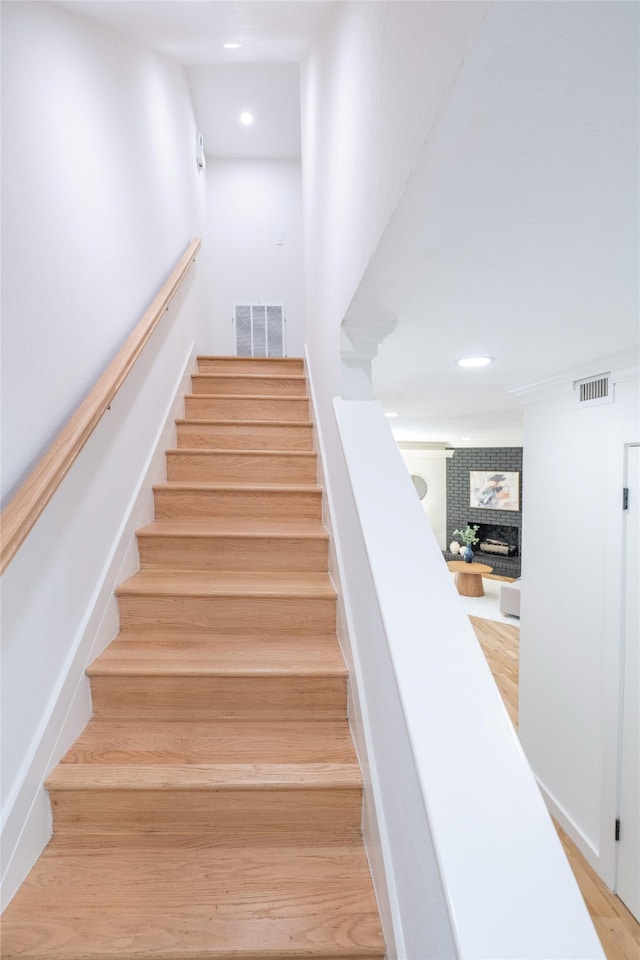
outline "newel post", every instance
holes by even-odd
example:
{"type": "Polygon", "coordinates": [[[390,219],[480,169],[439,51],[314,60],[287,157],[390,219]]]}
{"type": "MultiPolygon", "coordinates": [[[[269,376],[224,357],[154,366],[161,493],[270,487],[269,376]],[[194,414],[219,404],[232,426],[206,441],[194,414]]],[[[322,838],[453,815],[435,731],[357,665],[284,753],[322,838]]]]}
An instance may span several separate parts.
{"type": "Polygon", "coordinates": [[[382,341],[395,328],[397,321],[393,318],[370,317],[365,319],[358,319],[346,317],[341,326],[341,395],[344,400],[374,400],[372,377],[372,362],[382,341]]]}

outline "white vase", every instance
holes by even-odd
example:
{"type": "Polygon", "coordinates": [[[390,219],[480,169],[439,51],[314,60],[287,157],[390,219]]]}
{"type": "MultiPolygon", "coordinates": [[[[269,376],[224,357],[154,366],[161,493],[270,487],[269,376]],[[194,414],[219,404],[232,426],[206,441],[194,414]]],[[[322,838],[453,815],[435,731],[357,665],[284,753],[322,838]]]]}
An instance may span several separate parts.
{"type": "Polygon", "coordinates": [[[451,553],[455,555],[459,554],[460,550],[460,545],[457,541],[453,541],[450,545],[449,549],[451,553]]]}

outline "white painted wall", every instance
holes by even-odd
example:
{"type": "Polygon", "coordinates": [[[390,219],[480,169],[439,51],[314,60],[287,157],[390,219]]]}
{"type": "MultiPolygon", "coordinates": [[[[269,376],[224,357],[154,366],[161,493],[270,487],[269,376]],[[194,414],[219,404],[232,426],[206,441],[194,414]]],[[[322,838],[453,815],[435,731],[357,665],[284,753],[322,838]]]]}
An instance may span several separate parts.
{"type": "MultiPolygon", "coordinates": [[[[405,610],[431,597],[432,588],[452,591],[436,543],[437,564],[415,567],[405,584],[393,577],[387,583],[390,608],[384,610],[378,590],[406,552],[404,536],[387,542],[384,535],[409,508],[403,497],[388,500],[388,488],[378,482],[390,468],[388,445],[367,449],[365,437],[380,437],[374,418],[352,419],[348,403],[335,407],[346,430],[341,441],[331,401],[341,392],[341,325],[365,269],[472,44],[489,6],[482,3],[380,4],[341,3],[305,63],[302,76],[303,169],[306,311],[308,355],[331,520],[339,541],[334,570],[343,588],[345,654],[359,681],[352,695],[351,721],[366,773],[365,826],[373,873],[382,906],[390,956],[499,956],[514,948],[514,941],[498,943],[471,904],[484,880],[479,874],[466,891],[449,887],[448,867],[439,856],[449,841],[460,850],[474,846],[483,829],[463,842],[458,834],[465,815],[452,824],[421,819],[420,749],[439,742],[442,718],[434,715],[433,724],[417,723],[408,736],[403,724],[415,705],[425,700],[424,671],[418,668],[423,631],[434,615],[428,602],[413,628],[406,625],[390,640],[388,614],[405,596],[405,610]],[[407,672],[416,681],[415,700],[398,693],[394,643],[399,635],[407,672]],[[379,491],[375,513],[380,527],[361,528],[361,497],[369,505],[372,490],[379,491]],[[471,927],[457,921],[468,905],[471,927]],[[387,790],[387,805],[381,803],[375,789],[387,790]],[[415,585],[411,601],[406,599],[407,582],[415,585]]],[[[543,831],[544,866],[538,884],[533,873],[513,881],[512,894],[521,880],[528,892],[551,881],[571,905],[580,932],[563,930],[562,920],[546,929],[559,939],[540,953],[531,935],[518,948],[524,956],[602,956],[555,837],[543,831]]],[[[422,514],[406,477],[405,492],[413,507],[406,536],[429,537],[417,520],[422,514]]],[[[447,771],[442,769],[435,789],[447,792],[447,771]]],[[[446,668],[464,662],[464,658],[444,657],[446,668]]],[[[446,689],[446,679],[437,666],[432,674],[446,689]]],[[[533,815],[535,838],[542,814],[539,808],[533,815]]],[[[384,318],[371,317],[372,327],[384,328],[384,318]]],[[[461,703],[463,723],[475,723],[461,703]]],[[[448,769],[456,754],[443,749],[448,769]]],[[[492,845],[484,849],[484,867],[491,859],[492,845]]],[[[462,857],[454,871],[462,878],[465,868],[462,857]]],[[[415,546],[422,557],[428,546],[415,546]]],[[[500,923],[491,921],[496,937],[500,923]]],[[[425,776],[422,786],[436,781],[425,776]]]]}
{"type": "Polygon", "coordinates": [[[465,1],[453,3],[340,2],[302,68],[302,128],[307,342],[318,389],[318,415],[326,421],[328,449],[335,449],[335,427],[331,425],[330,400],[340,392],[339,329],[369,261],[414,168],[418,154],[435,123],[468,50],[491,4],[465,1]]]}
{"type": "MultiPolygon", "coordinates": [[[[401,195],[423,145],[490,4],[482,3],[342,3],[338,6],[310,53],[301,72],[303,205],[305,232],[305,304],[307,363],[313,385],[315,415],[324,462],[324,475],[334,531],[340,531],[345,554],[334,562],[336,574],[348,572],[355,591],[362,575],[362,548],[355,505],[332,406],[341,389],[341,325],[370,258],[401,195]],[[418,92],[422,109],[414,110],[418,92]]],[[[365,790],[366,834],[375,882],[383,913],[390,957],[403,956],[404,945],[399,899],[410,913],[420,899],[426,874],[414,885],[407,881],[413,870],[424,871],[424,856],[411,860],[416,847],[403,845],[399,860],[407,870],[402,888],[388,891],[383,866],[384,825],[377,823],[371,781],[365,790]]],[[[442,911],[435,911],[427,934],[444,956],[451,948],[451,930],[442,911]]],[[[409,749],[397,754],[405,761],[399,782],[415,784],[415,773],[409,749]]],[[[441,880],[432,873],[428,880],[430,905],[442,904],[441,880]]],[[[368,710],[363,690],[352,697],[354,726],[368,710]]],[[[383,723],[383,701],[370,689],[370,709],[383,723]]],[[[344,649],[351,664],[368,652],[350,648],[347,629],[344,649]]],[[[370,608],[374,635],[380,631],[375,602],[370,608]]],[[[365,739],[354,729],[361,756],[365,761],[365,739]]],[[[420,927],[419,910],[413,911],[414,925],[420,927]]]]}
{"type": "Polygon", "coordinates": [[[184,70],[174,62],[49,3],[2,3],[2,317],[2,380],[3,500],[13,491],[125,339],[191,238],[202,233],[205,182],[195,165],[195,123],[184,70]]]}
{"type": "MultiPolygon", "coordinates": [[[[455,766],[456,750],[441,749],[444,766],[436,776],[420,763],[421,749],[438,751],[443,727],[449,733],[448,714],[434,713],[433,722],[410,725],[410,714],[427,700],[425,682],[430,675],[439,685],[432,695],[441,698],[450,677],[453,691],[464,692],[466,683],[483,685],[485,667],[455,626],[455,642],[466,649],[459,657],[444,656],[441,666],[418,668],[426,644],[437,643],[438,629],[423,631],[434,615],[429,599],[452,590],[436,543],[413,544],[413,535],[430,539],[410,485],[394,484],[390,503],[384,482],[393,457],[380,439],[382,424],[366,414],[362,423],[346,402],[331,403],[341,390],[341,327],[363,274],[437,121],[491,4],[482,3],[340,3],[301,71],[306,312],[308,359],[332,522],[339,541],[333,569],[341,581],[345,652],[358,683],[353,691],[351,719],[365,770],[365,823],[372,867],[383,910],[390,956],[500,956],[496,949],[513,950],[514,942],[497,944],[474,910],[485,872],[464,893],[464,855],[453,870],[463,884],[457,890],[441,852],[451,842],[458,850],[475,849],[483,827],[463,840],[458,831],[469,822],[463,814],[448,824],[428,812],[432,832],[417,820],[411,799],[419,794],[421,775],[427,804],[429,787],[442,792],[442,811],[480,783],[473,774],[459,791],[448,791],[448,771],[455,766]],[[426,607],[414,626],[404,625],[391,639],[389,618],[414,606],[414,598],[426,607]],[[420,565],[404,567],[407,537],[420,555],[420,565]],[[413,690],[407,701],[398,689],[402,673],[413,690]],[[458,920],[468,907],[473,930],[458,920]],[[381,804],[377,789],[387,791],[388,806],[381,804]],[[404,722],[409,728],[410,747],[402,739],[404,722]],[[462,687],[455,667],[466,672],[462,687]],[[406,820],[408,841],[399,836],[406,820]],[[406,598],[407,584],[414,584],[411,599],[406,598]],[[408,575],[397,579],[395,565],[408,575]],[[392,870],[383,878],[382,863],[392,870]],[[375,453],[366,447],[373,438],[375,453]]],[[[503,877],[513,878],[507,909],[491,925],[499,938],[502,919],[511,917],[511,902],[524,906],[530,893],[552,883],[556,906],[566,897],[578,931],[566,928],[561,917],[546,926],[547,911],[537,913],[520,927],[522,956],[602,956],[601,951],[550,825],[538,832],[544,816],[529,782],[526,788],[533,819],[523,825],[517,844],[530,832],[542,858],[530,849],[532,872],[507,869],[503,877]],[[535,944],[533,932],[543,914],[550,944],[535,944]]],[[[463,698],[459,714],[474,738],[483,728],[463,698]]],[[[523,811],[516,801],[497,816],[501,826],[515,827],[513,810],[523,811]]],[[[486,784],[487,798],[501,803],[505,796],[497,782],[486,784]]],[[[385,317],[356,318],[382,331],[385,317]]],[[[496,848],[491,840],[484,850],[483,870],[496,848]]],[[[484,766],[498,775],[502,760],[484,766]]],[[[516,776],[523,786],[525,762],[516,776]]]]}
{"type": "Polygon", "coordinates": [[[235,331],[231,322],[234,302],[244,300],[251,302],[284,302],[286,315],[286,349],[289,356],[302,356],[304,344],[304,278],[301,169],[299,162],[282,160],[225,160],[208,158],[206,172],[207,198],[206,247],[203,256],[203,268],[206,275],[207,299],[211,306],[211,326],[218,353],[235,354],[235,331]],[[276,245],[276,231],[283,231],[284,244],[276,245]]]}
{"type": "Polygon", "coordinates": [[[427,493],[421,503],[441,550],[447,549],[446,538],[446,466],[447,454],[445,450],[436,450],[425,447],[421,448],[418,444],[407,444],[399,443],[400,453],[410,475],[416,475],[422,477],[428,485],[427,493]]]}
{"type": "MultiPolygon", "coordinates": [[[[46,3],[2,4],[3,246],[3,489],[11,491],[129,334],[191,239],[201,231],[205,182],[198,175],[194,157],[195,130],[184,72],[167,59],[46,3]]],[[[3,898],[9,898],[48,838],[51,821],[42,779],[89,718],[90,706],[84,667],[118,631],[113,587],[136,566],[133,528],[151,515],[151,482],[164,465],[153,454],[175,412],[174,394],[180,391],[195,349],[210,350],[197,265],[75,464],[2,579],[2,788],[3,898]]]]}
{"type": "MultiPolygon", "coordinates": [[[[620,620],[624,443],[640,441],[640,404],[637,363],[614,370],[615,400],[613,404],[578,409],[571,375],[524,394],[524,460],[528,491],[523,516],[523,553],[520,662],[520,735],[523,746],[551,808],[606,882],[614,884],[616,796],[621,624],[620,620]]],[[[606,360],[581,374],[596,375],[612,368],[606,360]]]]}

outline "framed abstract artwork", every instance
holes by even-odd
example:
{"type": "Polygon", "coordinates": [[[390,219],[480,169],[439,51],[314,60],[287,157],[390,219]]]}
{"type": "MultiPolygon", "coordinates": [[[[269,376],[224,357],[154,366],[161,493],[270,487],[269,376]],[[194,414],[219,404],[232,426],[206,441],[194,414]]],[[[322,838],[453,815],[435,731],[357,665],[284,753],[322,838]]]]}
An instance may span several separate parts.
{"type": "Polygon", "coordinates": [[[519,472],[483,471],[470,471],[470,507],[481,509],[489,509],[511,511],[519,511],[520,507],[519,486],[519,472]]]}

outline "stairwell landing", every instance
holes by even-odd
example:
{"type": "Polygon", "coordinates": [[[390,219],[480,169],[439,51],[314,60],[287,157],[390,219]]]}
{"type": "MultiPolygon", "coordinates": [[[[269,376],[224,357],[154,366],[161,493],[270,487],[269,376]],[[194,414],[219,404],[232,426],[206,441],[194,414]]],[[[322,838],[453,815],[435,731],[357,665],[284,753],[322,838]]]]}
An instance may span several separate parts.
{"type": "Polygon", "coordinates": [[[140,571],[117,589],[121,632],[89,668],[94,718],[48,779],[54,819],[54,836],[1,919],[2,957],[38,960],[176,960],[274,958],[382,959],[386,951],[361,833],[362,783],[347,720],[347,673],[336,635],[336,596],[327,572],[328,538],[324,529],[303,362],[297,359],[200,358],[177,430],[177,449],[167,451],[167,481],[155,487],[155,521],[138,531],[140,571]]]}

